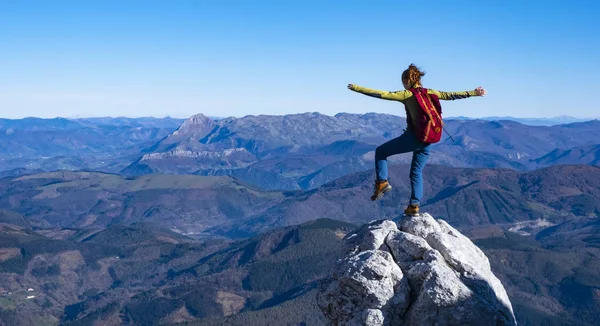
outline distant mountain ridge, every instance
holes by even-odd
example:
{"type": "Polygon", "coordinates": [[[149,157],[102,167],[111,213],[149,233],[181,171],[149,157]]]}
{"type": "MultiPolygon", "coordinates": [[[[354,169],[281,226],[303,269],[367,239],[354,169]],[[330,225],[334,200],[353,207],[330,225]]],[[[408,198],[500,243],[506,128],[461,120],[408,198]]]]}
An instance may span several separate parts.
{"type": "Polygon", "coordinates": [[[461,116],[452,117],[448,117],[445,119],[458,120],[480,120],[497,121],[506,120],[518,122],[522,124],[534,126],[549,126],[579,122],[583,122],[592,120],[596,120],[599,118],[579,118],[563,115],[562,116],[552,117],[542,117],[536,118],[532,117],[528,118],[520,118],[508,116],[493,116],[476,118],[461,116]]]}
{"type": "Polygon", "coordinates": [[[7,170],[26,172],[44,170],[79,170],[90,169],[117,172],[135,160],[143,149],[149,147],[172,132],[181,124],[183,120],[168,118],[161,119],[149,118],[97,118],[75,119],[56,118],[52,119],[27,118],[23,119],[0,119],[0,173],[7,170]]]}
{"type": "Polygon", "coordinates": [[[13,129],[28,130],[37,129],[41,130],[54,129],[75,129],[89,127],[91,126],[96,127],[104,125],[121,126],[133,126],[138,127],[142,126],[163,127],[177,127],[187,119],[182,119],[167,117],[162,118],[146,117],[137,118],[123,117],[103,117],[81,118],[65,118],[61,117],[51,118],[26,117],[21,119],[12,119],[0,118],[0,129],[13,129]]]}
{"type": "MultiPolygon", "coordinates": [[[[204,175],[230,175],[265,189],[277,190],[311,189],[346,174],[362,171],[373,166],[374,150],[380,144],[401,134],[406,127],[404,117],[371,113],[362,115],[345,113],[329,116],[313,112],[281,116],[265,115],[228,118],[216,121],[201,114],[192,117],[182,124],[179,129],[153,146],[138,160],[122,171],[126,174],[137,175],[149,173],[180,173],[204,175]],[[293,162],[305,162],[296,168],[293,162]]],[[[445,136],[441,142],[433,145],[430,163],[458,167],[469,167],[510,168],[520,170],[530,170],[540,166],[535,160],[556,149],[596,145],[600,138],[600,121],[596,120],[553,126],[527,126],[514,121],[458,120],[446,120],[446,128],[453,140],[445,136]]],[[[404,163],[410,162],[410,155],[399,155],[390,158],[391,162],[404,163]]]]}
{"type": "MultiPolygon", "coordinates": [[[[161,118],[117,118],[47,119],[29,118],[16,120],[0,119],[0,175],[14,175],[57,170],[93,170],[130,175],[141,175],[150,173],[191,174],[206,176],[230,176],[261,188],[271,190],[309,190],[348,174],[365,171],[373,167],[374,151],[378,145],[401,134],[405,127],[405,117],[374,113],[360,114],[340,113],[332,116],[311,112],[297,114],[214,118],[198,114],[187,119],[161,118]]],[[[599,164],[593,147],[600,145],[600,121],[595,120],[548,126],[531,126],[508,120],[495,121],[481,120],[454,120],[446,118],[446,128],[453,140],[444,135],[441,142],[433,145],[430,163],[454,167],[495,168],[507,168],[525,171],[556,164],[599,164]]],[[[395,164],[410,162],[410,154],[391,156],[390,161],[395,164]]]]}
{"type": "Polygon", "coordinates": [[[577,164],[600,165],[600,144],[596,145],[592,145],[570,148],[572,149],[557,149],[535,160],[535,162],[540,167],[544,167],[559,164],[577,164]]]}
{"type": "MultiPolygon", "coordinates": [[[[191,175],[174,175],[152,174],[136,177],[124,177],[119,175],[94,172],[52,172],[0,179],[0,207],[28,217],[34,227],[86,228],[91,229],[103,228],[116,223],[128,224],[150,222],[198,238],[214,237],[241,238],[253,236],[274,228],[303,223],[326,211],[326,217],[353,223],[364,223],[373,218],[394,218],[401,215],[410,191],[406,177],[407,165],[392,165],[390,169],[390,181],[394,188],[381,201],[373,202],[369,198],[372,191],[372,171],[358,172],[337,179],[315,189],[304,191],[265,191],[227,176],[211,177],[191,175]]],[[[553,223],[560,223],[570,218],[600,215],[600,168],[591,166],[554,166],[530,172],[520,172],[508,169],[483,169],[453,168],[436,165],[426,166],[424,210],[444,219],[460,228],[494,224],[512,227],[521,222],[543,218],[553,223]]]]}

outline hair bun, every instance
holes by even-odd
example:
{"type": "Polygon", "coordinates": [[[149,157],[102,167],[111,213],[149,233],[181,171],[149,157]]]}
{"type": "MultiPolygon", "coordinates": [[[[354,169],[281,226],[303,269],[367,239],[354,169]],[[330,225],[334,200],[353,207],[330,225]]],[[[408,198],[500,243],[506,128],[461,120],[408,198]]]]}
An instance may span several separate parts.
{"type": "Polygon", "coordinates": [[[408,83],[412,86],[416,85],[421,83],[421,77],[425,75],[425,73],[421,71],[420,70],[415,64],[411,63],[408,68],[403,72],[402,77],[403,81],[408,81],[408,83]]]}

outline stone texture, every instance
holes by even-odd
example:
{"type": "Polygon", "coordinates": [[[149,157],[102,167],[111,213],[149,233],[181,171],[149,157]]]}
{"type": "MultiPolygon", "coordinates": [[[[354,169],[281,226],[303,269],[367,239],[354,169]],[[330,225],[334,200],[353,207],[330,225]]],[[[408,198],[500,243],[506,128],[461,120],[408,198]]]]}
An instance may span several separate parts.
{"type": "Polygon", "coordinates": [[[406,217],[398,226],[390,220],[375,221],[365,225],[345,237],[346,256],[338,261],[334,275],[321,284],[317,301],[327,319],[335,325],[516,325],[514,314],[504,287],[491,271],[489,262],[484,253],[467,238],[443,220],[436,220],[428,214],[415,217],[406,217]]]}
{"type": "Polygon", "coordinates": [[[395,263],[391,254],[380,250],[367,250],[348,257],[339,262],[334,273],[334,281],[329,284],[318,297],[319,304],[328,318],[344,325],[388,325],[391,320],[402,315],[408,306],[409,298],[408,284],[399,266],[395,263]]]}

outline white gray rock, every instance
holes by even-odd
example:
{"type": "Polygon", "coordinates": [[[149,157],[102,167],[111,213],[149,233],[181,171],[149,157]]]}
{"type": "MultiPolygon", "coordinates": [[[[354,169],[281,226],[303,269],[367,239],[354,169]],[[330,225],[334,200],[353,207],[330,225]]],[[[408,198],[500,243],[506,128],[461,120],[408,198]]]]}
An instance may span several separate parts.
{"type": "Polygon", "coordinates": [[[388,220],[384,220],[380,221],[374,221],[364,225],[355,231],[345,236],[345,247],[347,255],[362,251],[373,250],[380,250],[388,234],[392,231],[398,231],[398,229],[395,222],[388,220]]]}
{"type": "Polygon", "coordinates": [[[320,305],[328,317],[345,325],[388,325],[391,320],[404,314],[409,302],[407,281],[399,267],[395,264],[391,254],[380,250],[366,250],[350,256],[338,262],[334,274],[335,282],[331,282],[318,298],[320,305]]]}
{"type": "Polygon", "coordinates": [[[435,220],[428,213],[421,216],[405,218],[397,228],[394,222],[387,220],[373,221],[346,236],[346,257],[338,261],[334,275],[322,284],[317,298],[318,304],[332,325],[516,325],[514,314],[504,287],[492,272],[487,256],[467,238],[443,220],[435,220]]]}

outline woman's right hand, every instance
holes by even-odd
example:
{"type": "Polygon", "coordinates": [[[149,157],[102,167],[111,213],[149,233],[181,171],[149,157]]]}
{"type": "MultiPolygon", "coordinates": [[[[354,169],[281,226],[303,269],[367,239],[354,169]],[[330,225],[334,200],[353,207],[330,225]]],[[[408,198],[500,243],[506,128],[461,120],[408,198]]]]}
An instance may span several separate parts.
{"type": "Polygon", "coordinates": [[[478,97],[479,96],[485,96],[487,93],[487,91],[483,88],[481,86],[477,88],[476,87],[475,91],[478,97]]]}

